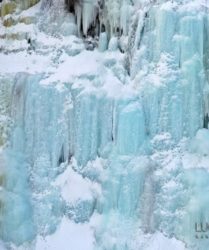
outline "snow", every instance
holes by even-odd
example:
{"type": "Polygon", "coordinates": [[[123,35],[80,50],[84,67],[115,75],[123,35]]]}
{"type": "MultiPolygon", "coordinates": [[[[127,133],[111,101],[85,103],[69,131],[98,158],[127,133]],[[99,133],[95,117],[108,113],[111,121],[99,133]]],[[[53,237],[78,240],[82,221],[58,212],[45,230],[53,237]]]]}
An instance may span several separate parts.
{"type": "Polygon", "coordinates": [[[33,54],[28,54],[28,53],[24,51],[19,53],[18,54],[18,55],[14,53],[14,54],[7,55],[2,53],[0,55],[0,61],[4,62],[1,66],[1,70],[0,74],[14,74],[20,72],[27,72],[33,74],[38,73],[42,73],[44,68],[48,65],[50,65],[50,62],[48,58],[32,53],[33,54]]]}
{"type": "Polygon", "coordinates": [[[197,131],[196,136],[187,142],[187,149],[186,151],[183,147],[182,150],[182,160],[183,168],[186,169],[203,169],[207,171],[209,171],[209,133],[207,129],[201,129],[197,131]]]}
{"type": "Polygon", "coordinates": [[[175,1],[174,1],[170,2],[172,1],[168,1],[164,3],[159,7],[163,10],[168,11],[173,9],[177,7],[178,7],[178,3],[175,1]]]}
{"type": "MultiPolygon", "coordinates": [[[[40,236],[37,237],[36,241],[33,245],[33,250],[60,250],[58,249],[67,250],[91,250],[95,249],[94,225],[98,225],[99,219],[95,216],[89,224],[76,224],[72,222],[65,217],[62,220],[57,232],[44,238],[40,236]]],[[[169,238],[165,236],[160,232],[158,232],[151,234],[144,235],[139,232],[138,237],[133,244],[136,248],[132,250],[138,249],[149,250],[167,250],[169,246],[173,250],[186,250],[184,243],[174,238],[169,238]]],[[[27,250],[27,247],[21,247],[13,250],[27,250]]],[[[3,243],[0,249],[4,250],[7,248],[3,248],[3,243]]]]}
{"type": "Polygon", "coordinates": [[[61,64],[54,75],[46,80],[42,81],[43,84],[60,81],[61,82],[68,82],[72,81],[75,77],[81,76],[89,73],[94,74],[96,74],[98,70],[99,65],[99,61],[101,56],[97,53],[92,54],[90,51],[82,51],[81,53],[74,57],[67,57],[64,63],[61,64]]]}
{"type": "Polygon", "coordinates": [[[64,200],[69,203],[74,204],[81,199],[84,200],[92,200],[94,196],[98,196],[101,195],[101,189],[99,185],[95,182],[91,182],[88,178],[84,178],[79,174],[74,171],[71,167],[72,166],[68,166],[65,172],[58,177],[55,183],[55,185],[60,187],[61,189],[61,194],[64,200]]]}
{"type": "Polygon", "coordinates": [[[203,156],[208,156],[209,154],[209,133],[208,129],[202,129],[198,130],[196,135],[192,141],[191,146],[190,144],[190,149],[192,153],[196,153],[203,156]]]}
{"type": "Polygon", "coordinates": [[[149,240],[147,246],[145,246],[144,250],[168,250],[168,248],[174,250],[185,250],[186,248],[184,244],[180,241],[179,241],[174,238],[168,239],[170,238],[165,237],[162,233],[155,233],[149,240]]]}
{"type": "Polygon", "coordinates": [[[48,237],[43,238],[39,236],[37,239],[37,242],[35,248],[37,250],[69,250],[93,250],[94,248],[94,236],[93,231],[89,225],[87,224],[76,224],[64,217],[58,229],[55,234],[47,236],[48,237]]]}
{"type": "Polygon", "coordinates": [[[183,166],[186,169],[195,169],[197,168],[209,170],[209,157],[207,156],[201,156],[198,154],[193,153],[185,152],[182,160],[183,166]]]}
{"type": "Polygon", "coordinates": [[[23,23],[19,23],[15,25],[10,27],[6,28],[6,30],[5,30],[7,35],[13,33],[15,33],[20,34],[24,32],[26,33],[32,31],[34,27],[33,24],[29,24],[27,25],[23,23]]]}
{"type": "Polygon", "coordinates": [[[35,16],[39,14],[40,14],[41,2],[41,1],[31,7],[25,10],[21,11],[19,16],[22,17],[31,16],[35,16]]]}

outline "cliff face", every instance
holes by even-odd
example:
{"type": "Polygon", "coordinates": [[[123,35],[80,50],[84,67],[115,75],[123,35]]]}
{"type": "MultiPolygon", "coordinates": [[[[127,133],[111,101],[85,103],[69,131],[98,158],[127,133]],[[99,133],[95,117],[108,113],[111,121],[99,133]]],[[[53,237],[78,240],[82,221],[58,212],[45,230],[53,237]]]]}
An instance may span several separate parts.
{"type": "Polygon", "coordinates": [[[208,93],[209,23],[207,1],[130,1],[126,0],[56,1],[44,0],[38,3],[34,1],[4,1],[0,3],[1,12],[0,33],[0,142],[1,228],[0,233],[5,249],[44,249],[81,250],[106,249],[110,250],[163,249],[207,249],[208,243],[207,232],[200,233],[197,227],[206,226],[209,218],[208,211],[209,148],[208,115],[209,110],[208,93]],[[79,236],[81,231],[85,236],[85,240],[79,236]]]}

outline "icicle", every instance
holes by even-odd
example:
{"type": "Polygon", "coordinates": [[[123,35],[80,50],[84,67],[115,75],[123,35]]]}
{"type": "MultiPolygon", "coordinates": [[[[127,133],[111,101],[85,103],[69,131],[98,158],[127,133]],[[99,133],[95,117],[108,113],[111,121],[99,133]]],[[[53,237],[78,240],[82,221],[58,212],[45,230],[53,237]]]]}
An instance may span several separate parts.
{"type": "Polygon", "coordinates": [[[131,12],[130,5],[125,1],[124,1],[121,7],[120,12],[120,29],[121,29],[123,34],[126,35],[128,35],[129,25],[131,16],[131,12]]]}
{"type": "Polygon", "coordinates": [[[78,33],[80,36],[81,32],[81,27],[82,13],[82,9],[80,5],[78,4],[76,4],[75,7],[75,12],[77,23],[78,33]]]}
{"type": "Polygon", "coordinates": [[[106,32],[102,32],[100,35],[99,40],[99,51],[101,52],[105,52],[103,51],[107,50],[108,42],[107,33],[106,32]]]}
{"type": "Polygon", "coordinates": [[[112,51],[116,51],[118,48],[118,38],[116,37],[112,37],[110,40],[108,48],[108,50],[112,51]]]}
{"type": "Polygon", "coordinates": [[[96,16],[97,15],[96,0],[88,0],[90,1],[85,1],[83,2],[82,11],[82,19],[83,31],[84,35],[87,35],[88,30],[91,24],[95,22],[96,16]]]}
{"type": "Polygon", "coordinates": [[[107,7],[107,17],[105,17],[109,20],[111,31],[111,35],[115,33],[117,28],[119,28],[120,24],[120,0],[116,0],[112,1],[113,0],[108,0],[106,5],[107,7]]]}

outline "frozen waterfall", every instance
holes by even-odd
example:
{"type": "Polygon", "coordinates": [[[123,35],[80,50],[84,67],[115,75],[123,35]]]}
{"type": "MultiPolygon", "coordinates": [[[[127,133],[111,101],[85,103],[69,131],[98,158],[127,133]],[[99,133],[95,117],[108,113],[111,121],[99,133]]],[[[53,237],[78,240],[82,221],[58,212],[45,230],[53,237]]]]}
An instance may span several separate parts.
{"type": "MultiPolygon", "coordinates": [[[[200,1],[92,0],[87,1],[79,0],[44,0],[36,5],[37,1],[24,1],[24,6],[15,0],[16,11],[8,8],[10,1],[0,2],[1,14],[1,28],[11,23],[0,37],[6,41],[2,46],[0,78],[0,236],[7,249],[29,249],[44,250],[39,247],[39,237],[47,238],[59,231],[64,217],[77,226],[89,226],[93,232],[93,250],[155,250],[154,246],[149,247],[148,241],[160,232],[171,241],[175,238],[180,241],[178,249],[194,249],[206,250],[208,246],[207,233],[201,234],[194,230],[198,225],[208,223],[209,185],[209,133],[208,129],[209,103],[209,62],[209,16],[207,1],[200,1]]],[[[63,250],[69,249],[67,244],[63,250]]]]}

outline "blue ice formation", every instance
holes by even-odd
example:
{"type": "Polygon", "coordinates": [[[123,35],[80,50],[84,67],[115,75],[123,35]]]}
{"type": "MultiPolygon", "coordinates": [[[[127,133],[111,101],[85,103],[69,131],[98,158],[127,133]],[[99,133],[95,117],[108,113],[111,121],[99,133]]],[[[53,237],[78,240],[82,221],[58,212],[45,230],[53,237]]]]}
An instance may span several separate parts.
{"type": "MultiPolygon", "coordinates": [[[[124,5],[119,14],[110,12],[112,4],[115,10],[121,1],[107,1],[107,21],[113,18],[109,25],[109,33],[102,32],[99,39],[99,51],[109,58],[103,63],[120,82],[120,88],[133,90],[132,94],[115,97],[106,93],[104,88],[99,85],[93,91],[85,91],[85,86],[74,85],[78,81],[99,81],[98,75],[86,74],[74,79],[75,82],[63,82],[61,92],[56,84],[43,85],[42,80],[47,77],[44,73],[40,74],[18,73],[14,76],[11,91],[11,118],[13,122],[8,145],[4,151],[4,163],[6,167],[2,192],[1,219],[1,237],[5,242],[20,245],[26,242],[32,242],[36,235],[47,235],[55,232],[63,215],[66,214],[77,223],[87,222],[94,213],[99,213],[102,217],[102,224],[95,230],[96,250],[137,250],[137,234],[142,233],[153,233],[160,230],[168,237],[174,236],[186,243],[189,249],[207,249],[207,239],[196,240],[202,236],[195,233],[195,223],[208,222],[209,216],[207,211],[209,199],[207,196],[209,176],[203,165],[199,168],[185,168],[184,151],[191,150],[192,154],[203,152],[202,157],[207,157],[208,143],[203,150],[198,146],[208,134],[208,130],[199,130],[208,127],[208,61],[209,51],[208,30],[209,24],[207,8],[199,4],[190,5],[181,1],[152,4],[142,9],[143,2],[134,5],[128,4],[131,15],[125,16],[124,5]],[[69,207],[61,197],[59,188],[54,187],[53,183],[69,164],[78,173],[94,182],[100,183],[102,190],[102,196],[96,200],[84,201],[75,206],[69,207]],[[101,173],[92,172],[91,165],[98,157],[106,160],[101,173]],[[124,52],[123,71],[115,65],[118,58],[112,58],[112,53],[117,56],[124,52]],[[126,51],[119,52],[118,48],[123,40],[128,39],[126,51]],[[124,32],[120,41],[117,40],[116,32],[118,25],[124,32]],[[78,164],[71,165],[73,160],[78,164]]],[[[83,6],[84,10],[75,9],[77,16],[82,14],[83,31],[85,35],[92,20],[89,15],[94,9],[83,6]]],[[[81,26],[81,17],[76,20],[81,26]]]]}

